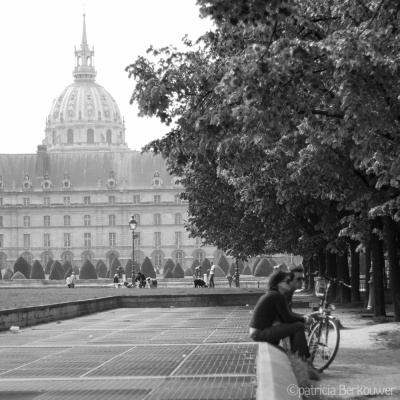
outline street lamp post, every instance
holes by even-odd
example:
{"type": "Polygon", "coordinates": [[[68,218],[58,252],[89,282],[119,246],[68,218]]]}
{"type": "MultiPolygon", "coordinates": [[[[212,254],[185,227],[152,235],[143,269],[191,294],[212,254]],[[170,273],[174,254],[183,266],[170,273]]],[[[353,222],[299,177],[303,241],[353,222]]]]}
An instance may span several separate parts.
{"type": "Polygon", "coordinates": [[[135,280],[134,276],[135,272],[134,265],[134,241],[136,236],[137,238],[137,235],[135,235],[135,230],[137,226],[137,222],[134,218],[134,215],[132,215],[131,219],[129,222],[129,226],[132,231],[132,285],[134,285],[135,280]]]}
{"type": "Polygon", "coordinates": [[[240,287],[239,276],[239,264],[238,259],[236,259],[235,276],[235,281],[236,287],[240,287]]]}

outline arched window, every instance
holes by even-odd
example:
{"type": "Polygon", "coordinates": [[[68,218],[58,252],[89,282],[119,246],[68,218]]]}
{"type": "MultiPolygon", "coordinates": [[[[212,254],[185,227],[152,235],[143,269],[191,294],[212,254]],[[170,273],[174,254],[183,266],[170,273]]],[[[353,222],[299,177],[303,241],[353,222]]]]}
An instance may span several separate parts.
{"type": "Polygon", "coordinates": [[[28,263],[28,264],[32,265],[33,257],[31,253],[26,253],[22,254],[22,256],[28,263]]]}
{"type": "Polygon", "coordinates": [[[43,265],[46,266],[49,261],[49,260],[53,258],[52,254],[48,252],[42,254],[43,265]]]}
{"type": "Polygon", "coordinates": [[[154,225],[161,225],[161,214],[160,214],[156,213],[158,214],[154,214],[154,225]]]}
{"type": "Polygon", "coordinates": [[[106,133],[106,142],[111,144],[112,142],[112,135],[111,130],[108,129],[106,133]]]}
{"type": "Polygon", "coordinates": [[[91,58],[89,55],[86,59],[86,64],[87,66],[91,66],[92,62],[91,64],[91,58]]]}
{"type": "Polygon", "coordinates": [[[115,224],[115,216],[116,215],[113,214],[109,215],[109,224],[110,226],[114,226],[115,224]]]}
{"type": "Polygon", "coordinates": [[[195,259],[197,259],[201,264],[204,259],[204,253],[201,251],[196,251],[195,254],[195,259]]]}
{"type": "Polygon", "coordinates": [[[88,129],[87,132],[87,143],[92,144],[94,144],[94,133],[93,129],[88,129]]]}
{"type": "Polygon", "coordinates": [[[92,257],[92,253],[88,252],[87,252],[83,254],[82,260],[85,262],[87,260],[92,261],[93,255],[92,257]]]}
{"type": "Polygon", "coordinates": [[[110,268],[114,259],[118,259],[118,254],[117,254],[113,252],[111,252],[110,254],[109,252],[107,259],[108,257],[108,262],[110,268]]]}
{"type": "Polygon", "coordinates": [[[69,144],[73,144],[74,142],[74,136],[72,128],[71,130],[70,128],[67,132],[67,143],[69,144]]]}
{"type": "Polygon", "coordinates": [[[71,222],[71,219],[69,215],[65,215],[64,218],[64,226],[70,226],[71,222]]]}
{"type": "Polygon", "coordinates": [[[84,215],[84,226],[91,226],[91,216],[89,215],[84,215]]]}
{"type": "Polygon", "coordinates": [[[65,252],[64,254],[63,252],[62,259],[62,260],[64,264],[67,260],[72,266],[73,258],[73,254],[69,252],[65,252]]]}
{"type": "Polygon", "coordinates": [[[50,216],[44,216],[44,226],[50,226],[50,216]]]}
{"type": "Polygon", "coordinates": [[[175,253],[174,257],[175,261],[175,264],[179,263],[183,268],[183,253],[179,251],[175,253]]]}
{"type": "Polygon", "coordinates": [[[162,256],[161,252],[157,252],[153,254],[153,260],[154,268],[157,269],[161,269],[162,263],[162,256]]]}

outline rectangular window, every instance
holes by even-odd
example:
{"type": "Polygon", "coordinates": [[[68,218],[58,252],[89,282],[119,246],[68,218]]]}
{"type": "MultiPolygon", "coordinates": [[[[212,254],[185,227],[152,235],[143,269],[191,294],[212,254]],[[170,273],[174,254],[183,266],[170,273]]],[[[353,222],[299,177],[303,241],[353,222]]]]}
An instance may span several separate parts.
{"type": "Polygon", "coordinates": [[[24,216],[23,219],[23,223],[24,227],[29,227],[30,225],[30,216],[24,216]]]}
{"type": "Polygon", "coordinates": [[[70,233],[64,233],[64,247],[69,247],[71,246],[70,233]]]}
{"type": "Polygon", "coordinates": [[[140,221],[141,217],[140,219],[140,214],[134,214],[134,219],[136,220],[137,224],[138,227],[140,225],[140,221]]]}
{"type": "Polygon", "coordinates": [[[44,234],[44,247],[50,247],[50,234],[44,234]]]}
{"type": "Polygon", "coordinates": [[[182,232],[175,232],[175,245],[182,245],[182,232]]]}
{"type": "Polygon", "coordinates": [[[0,216],[0,227],[3,227],[3,216],[0,216]]]}
{"type": "Polygon", "coordinates": [[[154,225],[161,225],[161,214],[160,214],[156,213],[158,214],[154,214],[154,225]]]}
{"type": "Polygon", "coordinates": [[[70,205],[70,197],[64,197],[64,205],[70,205]]]}
{"type": "Polygon", "coordinates": [[[91,246],[91,233],[84,233],[84,244],[86,248],[90,248],[91,246]]]}
{"type": "Polygon", "coordinates": [[[111,247],[115,247],[116,245],[116,233],[109,233],[109,246],[111,247]]]}
{"type": "Polygon", "coordinates": [[[154,195],[154,203],[156,204],[160,204],[161,202],[161,195],[154,195]]]}
{"type": "Polygon", "coordinates": [[[91,216],[89,215],[84,215],[84,226],[91,226],[91,216]]]}
{"type": "Polygon", "coordinates": [[[24,234],[23,237],[24,244],[24,248],[30,248],[30,234],[24,234]]]}
{"type": "Polygon", "coordinates": [[[154,234],[154,238],[155,246],[161,246],[161,232],[155,232],[154,234]]]}
{"type": "Polygon", "coordinates": [[[69,215],[65,215],[64,218],[64,226],[70,226],[71,222],[71,219],[69,215]]]}
{"type": "Polygon", "coordinates": [[[138,232],[134,235],[136,235],[136,238],[134,240],[134,246],[136,247],[140,246],[140,232],[138,232]]]}
{"type": "Polygon", "coordinates": [[[116,215],[112,214],[110,215],[109,216],[109,224],[110,226],[114,226],[116,222],[115,221],[115,216],[116,215]]]}
{"type": "Polygon", "coordinates": [[[134,195],[133,198],[133,203],[136,204],[140,204],[140,195],[134,195]]]}
{"type": "Polygon", "coordinates": [[[44,226],[48,226],[46,227],[50,226],[50,216],[44,216],[44,226]]]}
{"type": "Polygon", "coordinates": [[[0,234],[0,248],[2,248],[4,243],[3,242],[3,234],[0,234]]]}
{"type": "Polygon", "coordinates": [[[181,225],[182,221],[182,215],[180,213],[176,213],[175,216],[175,224],[177,225],[181,225]]]}
{"type": "Polygon", "coordinates": [[[23,205],[25,206],[29,206],[30,204],[30,198],[28,197],[24,197],[23,200],[23,205]]]}
{"type": "Polygon", "coordinates": [[[44,197],[43,200],[43,205],[45,206],[49,206],[50,204],[50,197],[44,197]]]}
{"type": "Polygon", "coordinates": [[[112,205],[115,204],[115,196],[110,196],[108,197],[109,203],[110,204],[112,205]]]}
{"type": "Polygon", "coordinates": [[[91,204],[90,197],[91,196],[84,196],[84,204],[87,205],[91,204]]]}

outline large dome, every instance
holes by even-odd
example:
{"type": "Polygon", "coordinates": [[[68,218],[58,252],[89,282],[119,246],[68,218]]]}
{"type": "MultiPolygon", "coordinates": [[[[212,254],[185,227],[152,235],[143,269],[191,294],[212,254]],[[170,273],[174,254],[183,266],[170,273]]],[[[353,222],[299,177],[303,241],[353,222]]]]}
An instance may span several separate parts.
{"type": "Polygon", "coordinates": [[[42,143],[46,146],[48,151],[74,151],[79,150],[88,151],[121,150],[128,149],[125,140],[125,127],[117,104],[113,97],[101,86],[95,82],[96,72],[94,65],[94,49],[90,50],[86,38],[85,16],[84,16],[82,41],[80,49],[75,51],[75,68],[73,72],[74,83],[65,88],[61,94],[53,101],[46,123],[46,136],[42,143]]]}

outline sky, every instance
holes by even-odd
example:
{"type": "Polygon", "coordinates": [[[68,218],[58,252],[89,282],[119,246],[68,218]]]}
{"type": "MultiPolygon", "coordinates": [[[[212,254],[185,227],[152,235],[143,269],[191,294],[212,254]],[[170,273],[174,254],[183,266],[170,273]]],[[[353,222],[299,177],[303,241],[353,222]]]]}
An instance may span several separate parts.
{"type": "Polygon", "coordinates": [[[0,94],[0,115],[2,128],[0,154],[34,153],[44,138],[45,122],[54,99],[69,85],[73,83],[74,53],[75,47],[79,49],[82,38],[83,14],[86,13],[86,24],[87,40],[90,47],[94,46],[95,54],[96,82],[102,86],[114,97],[125,120],[127,145],[133,150],[139,150],[151,140],[162,137],[170,129],[154,119],[138,118],[137,106],[128,104],[134,88],[134,82],[124,69],[140,55],[146,55],[147,48],[151,45],[158,47],[170,45],[182,47],[181,40],[186,33],[193,40],[214,27],[210,20],[199,18],[199,10],[195,0],[68,0],[13,0],[0,2],[0,50],[2,54],[0,66],[1,87],[0,94]]]}

